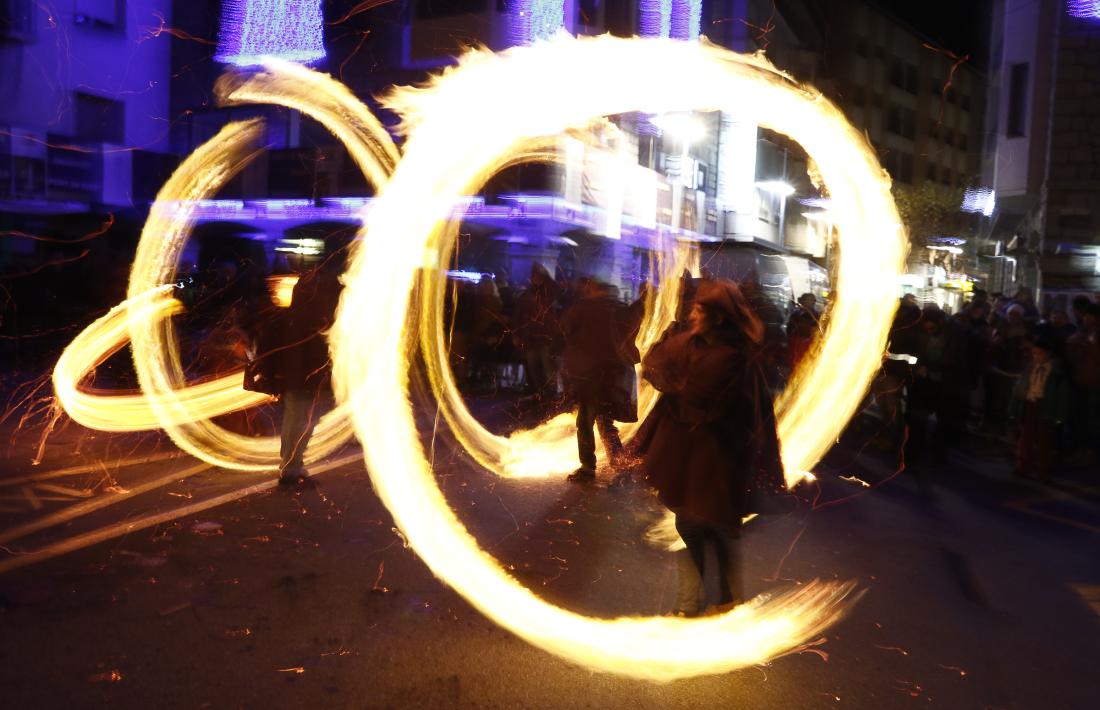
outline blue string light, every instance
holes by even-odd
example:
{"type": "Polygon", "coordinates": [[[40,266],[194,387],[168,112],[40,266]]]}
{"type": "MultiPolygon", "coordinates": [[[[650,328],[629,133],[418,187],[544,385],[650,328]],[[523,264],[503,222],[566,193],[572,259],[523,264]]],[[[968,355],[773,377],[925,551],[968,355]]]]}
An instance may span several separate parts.
{"type": "Polygon", "coordinates": [[[511,18],[511,39],[513,45],[527,45],[536,41],[550,38],[564,27],[564,0],[514,0],[509,7],[511,18]]]}
{"type": "Polygon", "coordinates": [[[1100,19],[1100,0],[1067,0],[1067,11],[1070,16],[1081,18],[1100,19]]]}
{"type": "Polygon", "coordinates": [[[672,0],[640,0],[639,7],[639,35],[645,37],[668,37],[670,33],[672,10],[672,0]]]}
{"type": "Polygon", "coordinates": [[[259,65],[265,55],[306,64],[316,62],[326,56],[323,38],[322,0],[225,0],[223,7],[217,51],[214,58],[218,61],[243,66],[259,65]]]}
{"type": "Polygon", "coordinates": [[[701,20],[702,0],[671,0],[670,37],[683,40],[697,40],[700,34],[701,20]]]}

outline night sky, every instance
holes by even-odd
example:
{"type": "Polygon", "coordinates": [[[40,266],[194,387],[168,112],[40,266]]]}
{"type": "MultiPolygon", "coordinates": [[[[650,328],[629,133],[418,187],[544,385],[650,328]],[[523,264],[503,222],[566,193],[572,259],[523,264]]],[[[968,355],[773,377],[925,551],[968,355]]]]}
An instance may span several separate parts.
{"type": "Polygon", "coordinates": [[[986,54],[989,46],[991,0],[871,0],[877,5],[939,43],[943,47],[949,49],[959,55],[970,54],[972,62],[983,67],[987,62],[986,54]]]}

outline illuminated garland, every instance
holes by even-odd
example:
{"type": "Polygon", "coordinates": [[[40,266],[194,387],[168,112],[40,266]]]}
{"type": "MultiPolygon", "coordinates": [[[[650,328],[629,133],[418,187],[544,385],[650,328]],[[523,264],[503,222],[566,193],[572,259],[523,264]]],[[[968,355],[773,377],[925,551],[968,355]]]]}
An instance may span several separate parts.
{"type": "Polygon", "coordinates": [[[215,59],[220,62],[242,66],[253,66],[261,64],[264,57],[272,57],[307,64],[323,59],[326,55],[323,38],[322,0],[225,0],[223,10],[215,59]]]}

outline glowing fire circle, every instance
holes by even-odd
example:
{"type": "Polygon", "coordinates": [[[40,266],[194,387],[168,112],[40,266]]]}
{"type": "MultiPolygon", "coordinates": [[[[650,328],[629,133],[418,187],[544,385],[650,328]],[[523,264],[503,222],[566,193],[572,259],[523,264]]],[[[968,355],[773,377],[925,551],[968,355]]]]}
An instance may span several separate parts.
{"type": "Polygon", "coordinates": [[[405,117],[408,137],[400,164],[366,219],[367,238],[354,253],[331,343],[338,396],[348,406],[364,450],[374,487],[413,547],[434,572],[490,618],[536,645],[589,668],[663,681],[722,671],[760,662],[807,642],[841,617],[851,600],[852,584],[815,581],[776,596],[758,600],[718,617],[688,620],[660,617],[601,620],[575,614],[543,601],[510,577],[464,528],[437,487],[417,432],[408,395],[409,300],[420,268],[435,268],[433,244],[458,200],[508,157],[538,150],[546,138],[601,116],[637,111],[723,110],[794,137],[815,161],[832,197],[842,255],[830,323],[816,356],[778,404],[786,468],[807,471],[825,451],[854,410],[879,363],[895,302],[895,283],[906,250],[887,180],[866,140],[849,125],[839,110],[813,90],[800,87],[760,58],[741,56],[707,45],[660,40],[564,37],[500,54],[470,53],[428,88],[397,90],[386,103],[405,117]],[[580,77],[560,91],[562,77],[580,77]]]}
{"type": "MultiPolygon", "coordinates": [[[[171,293],[180,257],[194,221],[194,211],[200,201],[211,196],[258,155],[264,124],[254,120],[230,123],[186,159],[159,192],[141,236],[131,273],[127,300],[87,328],[66,349],[53,372],[53,384],[59,401],[73,419],[87,426],[110,431],[137,431],[162,427],[180,448],[213,465],[236,470],[272,470],[280,462],[278,438],[243,436],[215,424],[211,417],[252,407],[269,399],[267,395],[244,391],[242,371],[187,387],[170,316],[182,309],[171,293]],[[78,383],[99,363],[130,341],[142,395],[107,395],[82,391],[78,383]]],[[[346,87],[327,76],[292,63],[271,60],[259,74],[247,75],[228,74],[218,82],[218,94],[223,104],[262,103],[285,106],[313,117],[342,141],[368,181],[378,186],[386,181],[400,155],[383,126],[346,87]]],[[[354,436],[346,411],[340,406],[322,417],[304,455],[306,464],[322,460],[354,436]]]]}

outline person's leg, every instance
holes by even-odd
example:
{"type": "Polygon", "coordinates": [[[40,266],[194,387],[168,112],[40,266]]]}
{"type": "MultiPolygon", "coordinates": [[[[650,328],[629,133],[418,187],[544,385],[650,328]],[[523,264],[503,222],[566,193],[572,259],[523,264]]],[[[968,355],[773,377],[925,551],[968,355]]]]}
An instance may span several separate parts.
{"type": "Polygon", "coordinates": [[[1033,403],[1025,403],[1019,426],[1019,438],[1017,444],[1017,462],[1016,469],[1018,473],[1027,474],[1034,470],[1035,463],[1034,459],[1035,427],[1036,422],[1035,409],[1033,403]]]}
{"type": "Polygon", "coordinates": [[[542,361],[538,347],[531,345],[524,348],[524,356],[526,367],[526,373],[527,387],[530,394],[535,395],[540,394],[544,385],[546,377],[545,371],[542,368],[542,361]]]}
{"type": "Polygon", "coordinates": [[[305,389],[290,389],[283,394],[281,398],[283,409],[280,452],[281,457],[280,478],[292,479],[306,474],[303,460],[303,455],[313,430],[314,423],[313,410],[317,405],[314,391],[305,389]]]}
{"type": "Polygon", "coordinates": [[[620,465],[623,453],[623,447],[618,430],[613,420],[610,415],[599,415],[595,420],[603,443],[608,455],[609,461],[613,468],[620,465]]]}
{"type": "Polygon", "coordinates": [[[701,585],[705,572],[706,533],[705,524],[685,514],[677,513],[675,517],[675,528],[686,546],[688,556],[693,563],[701,585]]]}
{"type": "Polygon", "coordinates": [[[1033,457],[1035,469],[1039,476],[1045,480],[1050,478],[1053,468],[1056,446],[1056,427],[1052,422],[1038,421],[1035,426],[1034,433],[1033,457]]]}
{"type": "Polygon", "coordinates": [[[540,364],[543,372],[543,383],[540,391],[540,395],[544,400],[549,401],[553,400],[558,396],[557,365],[550,346],[547,345],[539,349],[540,364]]]}
{"type": "Polygon", "coordinates": [[[690,551],[686,549],[676,551],[677,569],[677,590],[674,608],[674,613],[681,616],[690,617],[698,615],[700,608],[700,597],[702,590],[702,580],[699,569],[690,551]]]}
{"type": "Polygon", "coordinates": [[[741,604],[744,600],[743,585],[740,567],[741,561],[738,548],[739,542],[739,531],[712,527],[709,531],[709,538],[714,541],[719,575],[719,606],[741,604]]]}
{"type": "Polygon", "coordinates": [[[594,426],[596,419],[596,407],[591,403],[583,400],[578,402],[577,425],[577,437],[579,460],[583,470],[594,473],[596,469],[595,441],[594,426]]]}

